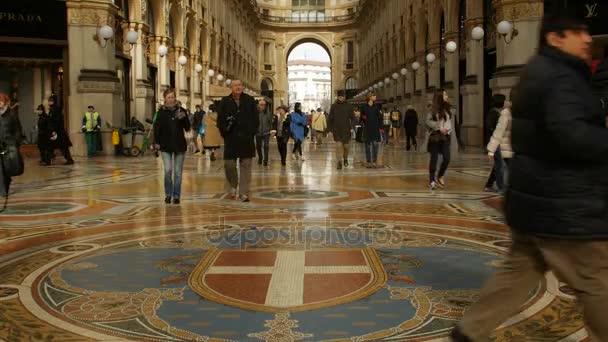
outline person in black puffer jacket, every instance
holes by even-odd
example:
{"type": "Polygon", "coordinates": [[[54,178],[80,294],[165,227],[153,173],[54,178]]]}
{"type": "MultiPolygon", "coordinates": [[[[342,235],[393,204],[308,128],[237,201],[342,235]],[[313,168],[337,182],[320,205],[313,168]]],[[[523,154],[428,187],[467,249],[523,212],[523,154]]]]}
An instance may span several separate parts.
{"type": "Polygon", "coordinates": [[[179,204],[181,196],[181,185],[184,161],[187,148],[187,143],[185,137],[185,133],[191,129],[191,125],[187,115],[187,111],[178,105],[175,95],[175,90],[170,88],[164,91],[164,104],[160,109],[154,125],[154,135],[155,149],[161,152],[164,168],[165,203],[170,204],[172,199],[174,204],[179,204]]]}
{"type": "Polygon", "coordinates": [[[546,272],[550,271],[573,289],[583,310],[588,333],[593,341],[608,341],[608,326],[605,322],[605,314],[608,302],[608,132],[599,103],[592,93],[590,68],[588,62],[591,58],[591,36],[582,20],[559,16],[547,16],[542,21],[540,51],[523,70],[513,104],[512,141],[514,157],[510,164],[510,184],[507,190],[505,207],[507,223],[512,227],[512,242],[504,268],[493,276],[482,291],[478,302],[469,309],[451,337],[458,342],[486,340],[497,326],[520,311],[523,304],[529,300],[531,290],[544,280],[546,272]]]}
{"type": "Polygon", "coordinates": [[[594,94],[599,98],[602,110],[606,117],[606,124],[608,128],[608,58],[605,58],[602,62],[598,67],[594,75],[593,74],[592,82],[594,94]]]}

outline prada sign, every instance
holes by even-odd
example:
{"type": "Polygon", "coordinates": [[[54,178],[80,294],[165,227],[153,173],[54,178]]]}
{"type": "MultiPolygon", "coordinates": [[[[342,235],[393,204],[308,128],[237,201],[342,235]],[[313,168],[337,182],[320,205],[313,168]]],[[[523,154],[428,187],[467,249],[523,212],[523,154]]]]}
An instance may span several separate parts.
{"type": "Polygon", "coordinates": [[[30,38],[60,40],[67,40],[67,14],[65,1],[55,0],[34,1],[32,0],[11,0],[7,1],[0,1],[0,36],[9,37],[30,38]]]}

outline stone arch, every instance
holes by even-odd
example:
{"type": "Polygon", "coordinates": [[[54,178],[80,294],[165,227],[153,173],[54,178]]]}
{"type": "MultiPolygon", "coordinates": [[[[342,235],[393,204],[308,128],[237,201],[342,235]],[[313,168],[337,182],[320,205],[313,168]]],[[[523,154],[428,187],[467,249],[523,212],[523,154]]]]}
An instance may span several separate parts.
{"type": "Polygon", "coordinates": [[[428,44],[436,44],[440,43],[441,27],[442,20],[445,24],[445,11],[442,3],[439,1],[438,5],[433,7],[433,12],[431,18],[428,19],[430,20],[429,27],[429,31],[428,44]]]}
{"type": "Polygon", "coordinates": [[[330,58],[332,65],[334,61],[333,55],[333,51],[331,49],[332,44],[323,37],[319,35],[311,34],[301,34],[291,39],[286,45],[284,60],[288,60],[287,59],[294,48],[303,43],[309,42],[318,44],[326,50],[330,58]]]}
{"type": "Polygon", "coordinates": [[[267,77],[265,77],[261,80],[260,85],[260,87],[261,91],[273,91],[274,89],[274,82],[271,78],[267,77]]]}
{"type": "Polygon", "coordinates": [[[152,35],[159,36],[164,36],[168,33],[165,30],[166,25],[165,23],[166,21],[164,17],[164,9],[165,7],[164,0],[143,0],[147,1],[148,11],[152,12],[153,22],[153,27],[150,31],[152,35]]]}
{"type": "Polygon", "coordinates": [[[196,20],[194,16],[190,16],[186,28],[186,34],[187,40],[185,43],[190,55],[199,55],[199,39],[197,39],[198,33],[198,28],[196,20]]]}
{"type": "Polygon", "coordinates": [[[175,47],[183,47],[184,43],[184,37],[183,26],[182,24],[185,19],[183,15],[183,11],[179,7],[174,5],[171,8],[169,12],[169,19],[166,24],[171,29],[173,33],[173,37],[169,37],[173,39],[172,44],[175,47]]]}
{"type": "Polygon", "coordinates": [[[345,79],[344,84],[344,89],[357,89],[358,85],[357,83],[358,81],[355,77],[351,76],[347,76],[345,79]]]}
{"type": "Polygon", "coordinates": [[[410,60],[414,58],[415,58],[417,46],[416,47],[417,33],[418,32],[416,29],[415,24],[411,23],[410,26],[407,38],[406,47],[406,61],[410,60]]]}
{"type": "Polygon", "coordinates": [[[446,10],[444,16],[445,14],[445,19],[446,31],[454,33],[454,32],[458,32],[459,28],[460,18],[460,13],[461,3],[466,2],[466,0],[447,0],[446,10]]]}
{"type": "Polygon", "coordinates": [[[428,33],[427,35],[429,23],[428,21],[426,9],[423,8],[419,10],[417,19],[415,27],[416,27],[416,39],[415,52],[416,54],[424,52],[426,50],[428,43],[428,33]]]}

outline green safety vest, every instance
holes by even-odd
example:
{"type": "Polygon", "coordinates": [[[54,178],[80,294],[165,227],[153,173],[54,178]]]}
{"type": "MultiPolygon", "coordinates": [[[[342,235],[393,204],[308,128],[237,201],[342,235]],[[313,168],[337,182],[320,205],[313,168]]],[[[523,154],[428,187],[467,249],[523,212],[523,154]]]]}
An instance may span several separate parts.
{"type": "Polygon", "coordinates": [[[84,117],[85,115],[86,122],[85,127],[88,132],[92,132],[97,125],[97,124],[99,117],[99,113],[97,112],[92,113],[92,117],[90,112],[85,112],[84,117]]]}

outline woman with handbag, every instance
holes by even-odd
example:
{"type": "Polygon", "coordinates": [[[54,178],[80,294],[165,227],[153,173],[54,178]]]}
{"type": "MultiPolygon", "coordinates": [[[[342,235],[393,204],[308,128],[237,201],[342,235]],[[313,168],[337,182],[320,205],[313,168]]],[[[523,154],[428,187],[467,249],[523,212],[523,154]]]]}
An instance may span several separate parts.
{"type": "Polygon", "coordinates": [[[19,151],[19,147],[23,139],[22,127],[19,120],[18,116],[14,113],[10,107],[10,97],[5,94],[0,94],[0,195],[8,199],[9,188],[11,182],[11,178],[23,174],[24,168],[23,160],[19,151]]]}
{"type": "Polygon", "coordinates": [[[448,94],[442,89],[435,91],[431,112],[427,114],[426,123],[429,133],[427,149],[430,154],[430,163],[429,167],[430,179],[430,188],[433,190],[438,186],[442,188],[445,186],[444,176],[447,170],[451,156],[450,145],[451,147],[452,121],[452,116],[451,105],[448,101],[448,94]],[[436,174],[439,155],[442,155],[442,162],[438,172],[436,174]]]}

